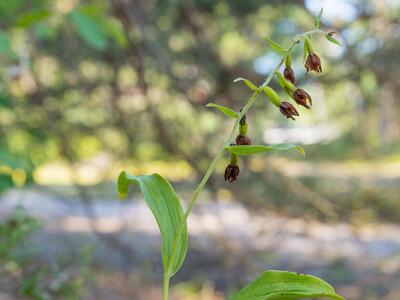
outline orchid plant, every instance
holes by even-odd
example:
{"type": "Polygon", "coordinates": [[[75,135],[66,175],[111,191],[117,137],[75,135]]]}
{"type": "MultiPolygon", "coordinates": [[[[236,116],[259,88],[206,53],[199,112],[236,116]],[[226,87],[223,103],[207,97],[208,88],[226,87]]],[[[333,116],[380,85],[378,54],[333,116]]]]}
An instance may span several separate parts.
{"type": "MultiPolygon", "coordinates": [[[[208,180],[216,168],[218,162],[227,152],[230,156],[230,161],[225,171],[224,178],[231,183],[237,179],[240,171],[238,163],[239,157],[264,152],[295,149],[304,155],[304,150],[299,146],[290,144],[264,145],[252,145],[251,139],[247,135],[247,126],[246,114],[261,94],[265,94],[272,104],[276,106],[285,117],[295,120],[299,115],[294,105],[287,101],[281,101],[279,94],[269,86],[275,76],[280,86],[295,103],[309,109],[312,105],[312,98],[307,92],[295,86],[296,80],[291,61],[291,53],[294,48],[302,44],[304,49],[304,63],[307,73],[311,71],[322,73],[321,59],[313,50],[311,38],[316,34],[323,34],[328,41],[340,45],[331,32],[326,33],[319,28],[322,11],[315,17],[315,28],[296,36],[287,48],[266,37],[266,39],[274,52],[281,56],[281,60],[261,85],[257,86],[245,78],[236,78],[235,82],[244,82],[253,93],[241,110],[237,112],[230,108],[213,103],[209,103],[207,107],[215,108],[235,121],[228,137],[217,153],[194,192],[186,210],[184,210],[172,186],[165,178],[158,174],[134,176],[125,171],[121,172],[118,178],[118,190],[120,198],[126,198],[129,187],[133,182],[139,187],[147,204],[156,218],[162,236],[162,261],[164,272],[163,279],[162,300],[168,300],[170,279],[179,270],[185,259],[188,241],[187,220],[208,180]],[[284,64],[283,74],[279,71],[284,64]]],[[[265,272],[238,292],[229,297],[233,300],[276,300],[308,298],[318,298],[345,299],[336,294],[334,288],[324,281],[314,276],[284,271],[272,270],[265,272]]]]}

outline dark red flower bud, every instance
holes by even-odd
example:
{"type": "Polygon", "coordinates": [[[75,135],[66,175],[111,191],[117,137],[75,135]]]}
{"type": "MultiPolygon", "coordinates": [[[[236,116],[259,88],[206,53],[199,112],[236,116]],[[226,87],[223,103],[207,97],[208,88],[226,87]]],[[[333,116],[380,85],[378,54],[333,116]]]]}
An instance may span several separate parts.
{"type": "Polygon", "coordinates": [[[236,180],[239,174],[240,170],[238,165],[235,165],[229,164],[225,170],[225,174],[224,175],[225,181],[229,181],[231,183],[236,180]]]}
{"type": "Polygon", "coordinates": [[[294,85],[295,81],[295,77],[294,72],[292,68],[285,68],[283,74],[285,79],[293,83],[294,85]]]}
{"type": "Polygon", "coordinates": [[[287,102],[282,102],[279,107],[281,113],[288,118],[295,120],[296,119],[292,116],[299,116],[299,114],[293,105],[287,102]]]}
{"type": "Polygon", "coordinates": [[[238,135],[236,138],[236,144],[239,145],[251,145],[251,140],[248,136],[244,135],[238,135]]]}
{"type": "Polygon", "coordinates": [[[305,63],[305,67],[307,71],[307,74],[310,70],[315,72],[318,73],[322,72],[321,62],[320,59],[317,54],[313,53],[308,55],[305,63]]]}
{"type": "Polygon", "coordinates": [[[293,94],[293,98],[297,104],[301,105],[309,109],[312,104],[312,99],[310,95],[305,91],[302,89],[297,88],[293,94]],[[309,102],[309,106],[308,104],[309,102]]]}

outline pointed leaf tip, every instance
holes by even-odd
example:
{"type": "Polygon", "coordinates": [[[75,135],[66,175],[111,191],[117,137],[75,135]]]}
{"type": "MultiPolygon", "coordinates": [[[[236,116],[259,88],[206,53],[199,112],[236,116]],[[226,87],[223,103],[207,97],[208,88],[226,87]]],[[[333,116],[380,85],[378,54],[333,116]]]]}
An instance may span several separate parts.
{"type": "Polygon", "coordinates": [[[270,37],[265,36],[264,37],[268,42],[271,47],[277,54],[282,55],[286,53],[286,49],[281,45],[269,38],[270,37]]]}
{"type": "Polygon", "coordinates": [[[233,82],[235,82],[235,83],[240,81],[244,81],[244,82],[250,89],[254,91],[258,91],[259,90],[257,86],[252,83],[252,82],[245,78],[239,77],[240,78],[236,78],[233,82]]]}
{"type": "Polygon", "coordinates": [[[331,34],[327,33],[326,35],[325,33],[325,38],[332,43],[333,43],[339,46],[343,46],[338,40],[334,38],[331,34]]]}
{"type": "Polygon", "coordinates": [[[208,103],[206,106],[206,107],[210,107],[218,109],[218,110],[224,114],[229,117],[234,118],[236,119],[239,115],[238,113],[227,107],[213,103],[208,103]]]}
{"type": "Polygon", "coordinates": [[[179,238],[177,250],[175,256],[171,258],[173,245],[175,240],[175,235],[182,223],[184,214],[182,207],[174,190],[167,180],[158,174],[135,176],[129,174],[123,170],[118,177],[118,192],[120,196],[125,197],[128,191],[130,184],[134,183],[139,187],[144,197],[145,201],[151,210],[158,224],[162,238],[162,260],[165,272],[168,277],[173,276],[178,270],[182,264],[186,255],[188,237],[186,224],[179,238]]]}
{"type": "Polygon", "coordinates": [[[301,147],[296,145],[285,143],[281,143],[283,144],[269,145],[243,145],[225,146],[224,149],[234,154],[239,156],[243,156],[266,152],[277,150],[280,151],[284,151],[294,149],[296,150],[303,155],[305,155],[304,149],[301,147]]]}
{"type": "Polygon", "coordinates": [[[322,7],[317,15],[316,15],[314,20],[315,28],[320,28],[320,21],[323,13],[323,9],[322,7]]]}

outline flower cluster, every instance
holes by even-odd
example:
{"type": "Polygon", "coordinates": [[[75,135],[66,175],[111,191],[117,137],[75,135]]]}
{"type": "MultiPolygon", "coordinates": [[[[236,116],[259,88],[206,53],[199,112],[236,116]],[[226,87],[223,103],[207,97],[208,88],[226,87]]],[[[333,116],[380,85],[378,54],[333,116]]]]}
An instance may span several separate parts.
{"type": "MultiPolygon", "coordinates": [[[[275,74],[281,87],[296,104],[304,107],[310,109],[312,105],[312,97],[304,90],[295,86],[296,80],[295,74],[292,68],[291,61],[291,57],[289,51],[287,51],[284,58],[285,66],[282,74],[276,70],[275,74]]],[[[270,87],[262,85],[258,90],[264,92],[272,103],[278,108],[282,115],[293,120],[300,115],[294,105],[286,101],[281,101],[277,92],[270,87]]],[[[304,64],[307,74],[311,71],[318,73],[322,73],[321,61],[317,54],[313,50],[309,37],[305,35],[304,42],[304,51],[307,56],[304,64]]],[[[237,179],[240,171],[238,164],[238,156],[230,152],[231,158],[229,165],[226,168],[224,178],[231,183],[237,179]]],[[[239,122],[239,133],[236,138],[236,144],[231,145],[251,145],[251,140],[247,135],[247,127],[246,116],[244,115],[239,122]]],[[[250,85],[253,89],[257,89],[254,85],[250,85]]],[[[326,35],[332,36],[332,31],[326,35]]]]}
{"type": "MultiPolygon", "coordinates": [[[[285,67],[283,74],[276,72],[279,84],[288,95],[291,98],[299,105],[304,107],[310,109],[312,105],[312,97],[304,90],[295,86],[296,79],[291,64],[291,57],[289,53],[287,53],[285,59],[285,67]]],[[[281,102],[277,93],[272,93],[271,88],[267,87],[264,90],[271,102],[278,107],[282,115],[283,115],[294,120],[299,114],[295,107],[290,103],[285,101],[281,102]]],[[[310,39],[306,36],[304,43],[304,50],[307,55],[305,62],[306,74],[310,71],[314,71],[318,73],[322,72],[321,61],[317,54],[313,52],[310,39]]]]}

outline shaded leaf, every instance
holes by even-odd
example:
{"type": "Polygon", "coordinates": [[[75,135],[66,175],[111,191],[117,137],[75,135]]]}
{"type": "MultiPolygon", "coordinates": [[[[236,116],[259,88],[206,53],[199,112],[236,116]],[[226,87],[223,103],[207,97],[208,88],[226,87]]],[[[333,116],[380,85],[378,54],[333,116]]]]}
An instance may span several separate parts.
{"type": "Polygon", "coordinates": [[[339,46],[342,46],[342,44],[332,36],[328,34],[325,34],[326,39],[331,42],[339,46]]]}
{"type": "Polygon", "coordinates": [[[331,285],[315,276],[283,271],[277,271],[273,270],[262,273],[259,277],[237,293],[232,296],[229,300],[291,300],[307,298],[328,298],[338,300],[345,300],[344,298],[336,294],[335,291],[331,285]]]}
{"type": "Polygon", "coordinates": [[[7,33],[3,32],[0,32],[0,55],[3,54],[8,57],[10,58],[14,58],[15,57],[15,53],[13,51],[11,47],[11,44],[8,36],[7,33]]]}
{"type": "Polygon", "coordinates": [[[75,27],[82,39],[86,42],[92,47],[99,50],[106,48],[107,44],[107,37],[103,27],[90,16],[86,15],[79,11],[76,10],[70,13],[70,17],[75,27]]]}
{"type": "Polygon", "coordinates": [[[268,41],[268,42],[273,50],[277,53],[281,55],[285,54],[286,53],[286,49],[281,45],[273,41],[273,40],[266,36],[263,37],[268,41]]]}
{"type": "Polygon", "coordinates": [[[213,103],[209,103],[205,106],[208,107],[212,107],[217,109],[224,114],[229,117],[233,118],[237,118],[239,115],[238,113],[227,107],[213,103]]]}
{"type": "Polygon", "coordinates": [[[171,258],[172,248],[174,237],[183,219],[184,212],[174,190],[167,180],[158,174],[143,176],[134,176],[122,171],[118,178],[118,193],[121,198],[125,198],[128,192],[128,189],[131,183],[135,183],[140,188],[146,202],[157,221],[162,237],[162,260],[165,272],[171,263],[170,273],[166,275],[170,277],[178,271],[184,260],[186,254],[188,237],[186,224],[180,236],[177,251],[175,257],[171,258]]]}
{"type": "Polygon", "coordinates": [[[305,156],[305,152],[303,148],[299,146],[291,144],[285,143],[281,143],[283,144],[269,145],[270,146],[264,145],[243,145],[227,146],[223,147],[230,152],[239,156],[251,155],[254,154],[271,151],[277,150],[280,151],[284,151],[294,149],[296,150],[304,156],[305,156]]]}
{"type": "Polygon", "coordinates": [[[320,28],[320,22],[323,12],[323,8],[321,8],[318,14],[315,18],[314,20],[315,28],[320,28]]]}
{"type": "Polygon", "coordinates": [[[250,81],[244,78],[239,77],[241,78],[237,78],[233,81],[235,82],[244,81],[247,86],[252,90],[254,91],[258,91],[259,89],[250,81]]]}

